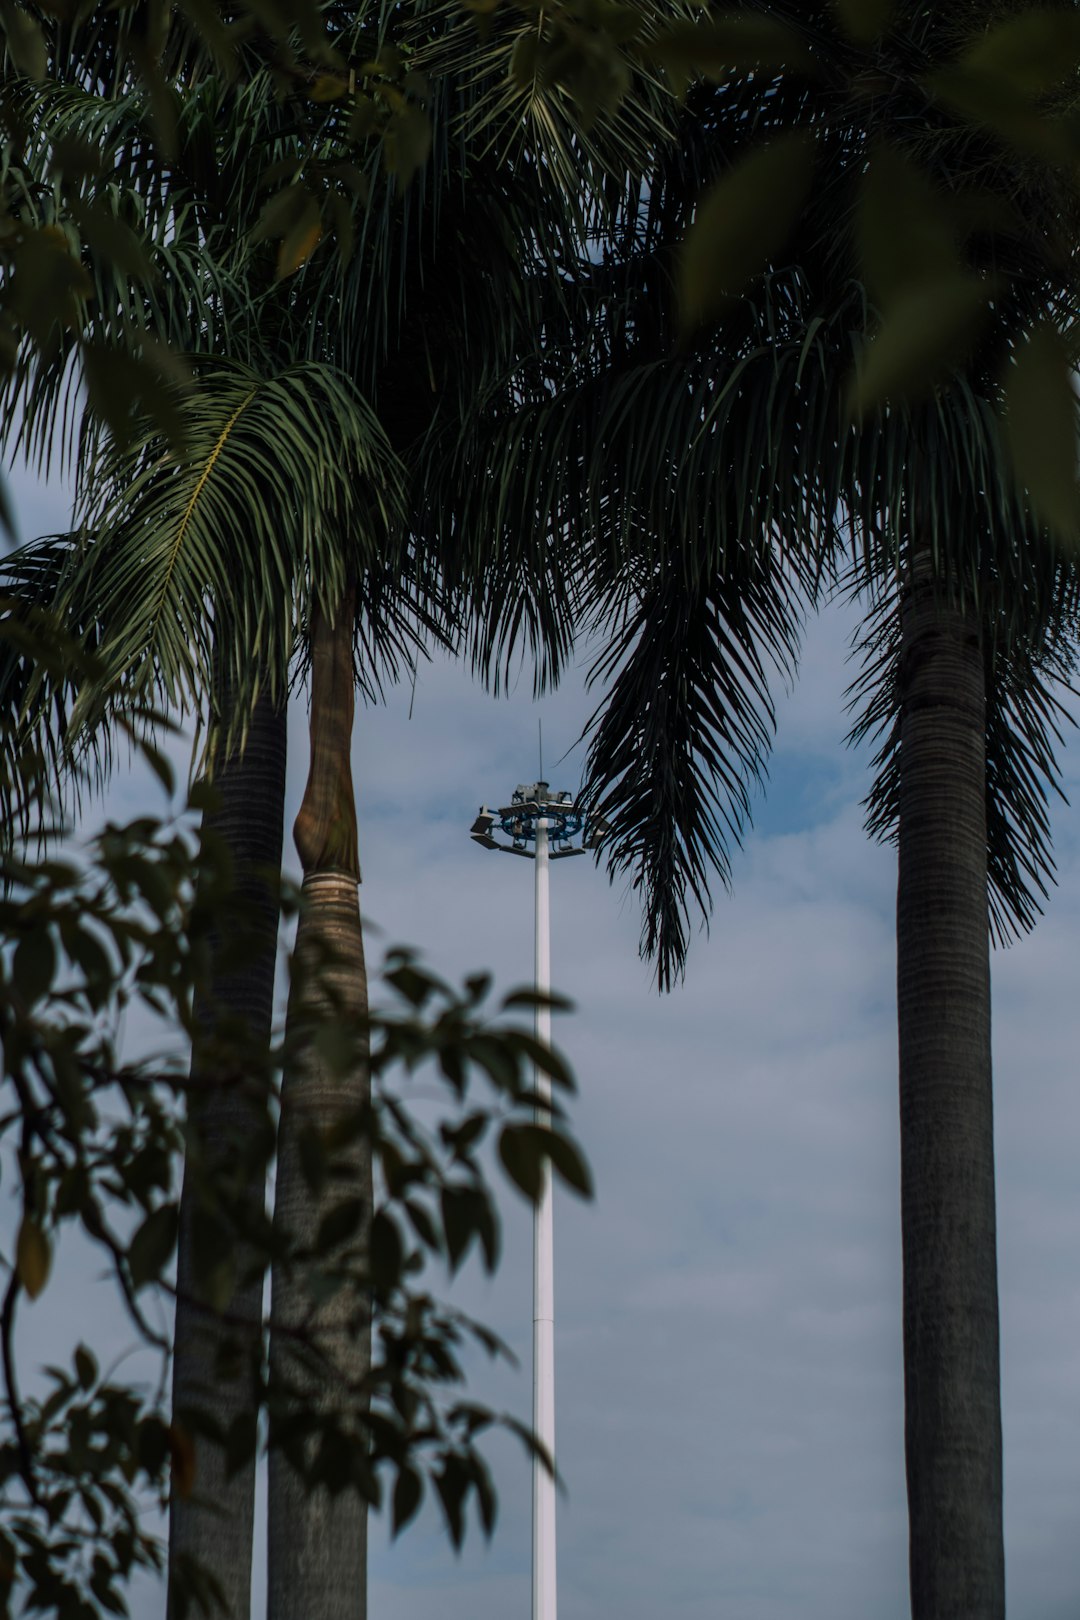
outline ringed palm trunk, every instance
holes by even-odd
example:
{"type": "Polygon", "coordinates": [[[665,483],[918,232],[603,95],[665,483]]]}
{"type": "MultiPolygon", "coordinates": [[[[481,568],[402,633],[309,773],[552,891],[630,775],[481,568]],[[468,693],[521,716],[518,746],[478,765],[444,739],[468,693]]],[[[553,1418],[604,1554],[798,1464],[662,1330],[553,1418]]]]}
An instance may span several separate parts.
{"type": "MultiPolygon", "coordinates": [[[[357,888],[360,878],[350,752],[354,705],[352,646],[354,599],[349,593],[331,623],[317,614],[312,631],[311,767],[294,835],[303,870],[303,906],[299,920],[286,1032],[296,1043],[283,1075],[274,1218],[277,1230],[303,1249],[314,1247],[322,1217],[344,1192],[363,1200],[366,1228],[373,1203],[370,1142],[356,1138],[333,1154],[349,1185],[330,1178],[317,1193],[304,1173],[304,1134],[325,1135],[341,1118],[363,1112],[370,1098],[370,1078],[364,1061],[343,1075],[322,1056],[307,1032],[319,1018],[362,1019],[367,1011],[367,985],[357,888]]],[[[367,1503],[352,1485],[333,1494],[322,1484],[308,1491],[286,1448],[272,1446],[269,1463],[269,1545],[268,1620],[366,1620],[367,1503]]],[[[306,1393],[324,1392],[328,1406],[339,1406],[370,1368],[370,1314],[348,1287],[319,1302],[310,1286],[313,1262],[275,1259],[272,1275],[271,1378],[306,1393]]],[[[323,1266],[334,1263],[334,1252],[321,1256],[323,1266]]]]}
{"type": "Polygon", "coordinates": [[[928,553],[918,552],[902,609],[899,858],[897,925],[906,1470],[909,1510],[912,1620],[1003,1620],[1002,1457],[991,1057],[991,1018],[986,846],[985,673],[978,624],[971,611],[945,602],[932,588],[928,553]]]}
{"type": "MultiPolygon", "coordinates": [[[[173,1413],[193,1439],[195,1470],[191,1495],[172,1494],[169,1528],[169,1614],[179,1613],[179,1574],[189,1560],[205,1565],[220,1587],[233,1620],[249,1620],[255,1460],[229,1475],[225,1448],[200,1435],[184,1414],[198,1408],[225,1431],[255,1430],[255,1368],[261,1357],[262,1276],[244,1278],[244,1251],[236,1253],[232,1278],[207,1290],[207,1229],[196,1178],[186,1171],[180,1207],[173,1383],[173,1413]]],[[[228,1044],[214,1046],[219,1019],[236,1020],[256,1048],[269,1047],[279,915],[277,879],[281,864],[286,755],[286,714],[262,696],[256,705],[243,751],[235,750],[221,763],[214,780],[221,802],[204,816],[204,830],[218,834],[232,853],[235,893],[251,909],[253,930],[241,963],[222,959],[222,939],[212,941],[211,983],[195,1004],[195,1018],[208,1040],[193,1053],[192,1074],[198,1080],[220,1081],[193,1106],[190,1119],[211,1176],[239,1163],[264,1110],[221,1070],[229,1063],[228,1044]]],[[[246,1190],[256,1214],[264,1209],[265,1176],[253,1169],[246,1190]]],[[[223,713],[229,713],[228,693],[223,694],[223,713]]]]}

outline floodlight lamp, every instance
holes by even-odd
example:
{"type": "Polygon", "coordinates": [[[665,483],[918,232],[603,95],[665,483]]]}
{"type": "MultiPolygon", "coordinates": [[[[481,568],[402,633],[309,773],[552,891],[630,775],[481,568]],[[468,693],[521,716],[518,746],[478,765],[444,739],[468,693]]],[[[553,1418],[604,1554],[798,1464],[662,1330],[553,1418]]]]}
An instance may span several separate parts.
{"type": "Polygon", "coordinates": [[[610,824],[608,820],[599,814],[588,818],[583,843],[587,848],[594,849],[598,847],[610,831],[610,824]]]}
{"type": "Polygon", "coordinates": [[[496,818],[483,804],[470,830],[473,835],[480,835],[489,834],[496,818]]]}

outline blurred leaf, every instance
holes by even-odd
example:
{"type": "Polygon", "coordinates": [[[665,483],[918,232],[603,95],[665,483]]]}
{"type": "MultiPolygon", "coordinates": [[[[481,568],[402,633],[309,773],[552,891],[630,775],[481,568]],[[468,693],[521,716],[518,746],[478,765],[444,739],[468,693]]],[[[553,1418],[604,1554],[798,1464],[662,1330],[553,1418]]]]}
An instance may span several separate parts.
{"type": "Polygon", "coordinates": [[[303,214],[294,227],[283,237],[277,258],[276,273],[278,279],[283,279],[296,271],[313,254],[323,235],[319,208],[313,197],[308,197],[303,214]]]}
{"type": "Polygon", "coordinates": [[[697,74],[710,79],[721,79],[733,72],[766,68],[805,68],[812,65],[813,59],[804,42],[796,32],[772,18],[758,15],[733,14],[694,21],[679,22],[650,42],[643,52],[648,59],[691,76],[697,74]]]}
{"type": "Polygon", "coordinates": [[[139,751],[151,768],[167,794],[172,795],[175,790],[175,774],[172,764],[164,753],[146,738],[139,738],[139,751]]]}
{"type": "Polygon", "coordinates": [[[322,235],[321,213],[317,199],[306,184],[298,180],[278,192],[267,201],[251,233],[252,242],[281,238],[276,269],[277,278],[282,279],[297,270],[315,250],[322,235]]]}
{"type": "Polygon", "coordinates": [[[993,284],[960,273],[947,280],[919,285],[892,304],[877,334],[867,344],[857,364],[848,395],[848,411],[857,417],[890,399],[909,399],[924,396],[937,381],[969,354],[986,319],[994,292],[993,284]]]}
{"type": "Polygon", "coordinates": [[[1075,160],[1080,146],[1075,124],[1045,112],[1011,82],[998,76],[962,68],[952,68],[929,75],[923,82],[931,94],[967,119],[988,129],[1017,150],[1051,163],[1067,163],[1075,160]]]}
{"type": "Polygon", "coordinates": [[[928,76],[924,82],[929,91],[967,117],[987,127],[1016,148],[1055,164],[1075,160],[1079,144],[1075,125],[1040,106],[1040,98],[1072,78],[1080,67],[1080,18],[1073,8],[1026,8],[982,31],[956,62],[928,76]]]}
{"type": "Polygon", "coordinates": [[[307,89],[307,93],[312,102],[323,103],[341,99],[347,92],[348,87],[346,83],[339,75],[327,74],[321,74],[316,77],[307,89]]]}
{"type": "Polygon", "coordinates": [[[423,1500],[423,1484],[421,1476],[412,1467],[401,1467],[398,1472],[394,1487],[392,1503],[392,1536],[396,1537],[416,1515],[423,1500]]]}
{"type": "Polygon", "coordinates": [[[405,1256],[400,1232],[396,1221],[384,1211],[378,1211],[372,1223],[369,1242],[370,1267],[373,1280],[381,1287],[390,1289],[400,1284],[405,1256]]]}
{"type": "Polygon", "coordinates": [[[511,1181],[534,1203],[538,1201],[543,1187],[543,1154],[537,1141],[535,1128],[526,1126],[506,1125],[501,1132],[498,1145],[499,1157],[511,1181]]]}
{"type": "Polygon", "coordinates": [[[17,1235],[15,1257],[15,1269],[21,1285],[31,1300],[36,1299],[42,1292],[47,1282],[51,1267],[51,1249],[48,1237],[38,1223],[32,1217],[24,1216],[17,1235]]]}
{"type": "Polygon", "coordinates": [[[858,217],[858,241],[863,279],[874,301],[884,308],[907,295],[919,284],[944,282],[962,272],[954,230],[943,200],[919,168],[892,147],[880,146],[873,152],[862,188],[858,217]]]}
{"type": "Polygon", "coordinates": [[[89,1391],[93,1386],[97,1378],[98,1366],[96,1359],[85,1345],[80,1344],[76,1349],[74,1355],[75,1368],[80,1387],[85,1391],[89,1391]]]}
{"type": "Polygon", "coordinates": [[[154,1210],[142,1223],[134,1235],[128,1250],[128,1262],[133,1284],[136,1290],[158,1277],[171,1258],[176,1244],[178,1232],[178,1212],[175,1204],[167,1203],[154,1210]]]}
{"type": "Polygon", "coordinates": [[[458,1458],[451,1455],[445,1461],[442,1469],[434,1477],[434,1483],[443,1509],[444,1519],[454,1548],[460,1548],[464,1538],[464,1502],[469,1483],[468,1476],[458,1458]]]}
{"type": "Polygon", "coordinates": [[[557,1049],[542,1042],[526,1032],[515,1032],[515,1044],[554,1084],[572,1092],[576,1089],[576,1083],[570,1066],[557,1049]]]}
{"type": "Polygon", "coordinates": [[[85,382],[92,406],[121,444],[127,441],[138,413],[143,412],[156,423],[174,446],[181,446],[184,439],[184,422],[172,373],[163,374],[161,351],[144,343],[144,354],[140,355],[118,346],[84,342],[80,350],[85,382]]]}
{"type": "Polygon", "coordinates": [[[452,1272],[456,1271],[464,1259],[474,1239],[479,1238],[484,1251],[486,1268],[490,1271],[495,1263],[498,1251],[498,1230],[488,1195],[474,1187],[444,1184],[440,1195],[441,1211],[446,1241],[447,1256],[452,1272]]]}
{"type": "Polygon", "coordinates": [[[56,951],[48,929],[45,925],[38,925],[20,938],[15,950],[12,966],[13,984],[29,1006],[35,1005],[51,991],[56,971],[56,951]]]}
{"type": "Polygon", "coordinates": [[[401,187],[406,187],[426,161],[431,150],[432,132],[430,117],[420,107],[407,103],[392,118],[383,137],[383,161],[387,172],[393,175],[401,187]]]}
{"type": "Polygon", "coordinates": [[[365,1218],[367,1206],[363,1198],[348,1198],[338,1203],[324,1215],[320,1223],[316,1243],[316,1251],[321,1255],[326,1255],[353,1239],[359,1231],[365,1218]]]}
{"type": "Polygon", "coordinates": [[[783,247],[808,194],[815,169],[812,137],[798,130],[752,152],[710,190],[700,203],[682,246],[678,267],[678,300],[680,324],[685,337],[722,314],[756,274],[765,268],[783,247]]]}
{"type": "Polygon", "coordinates": [[[509,992],[500,1003],[503,1011],[519,1007],[545,1007],[555,1012],[574,1012],[575,1002],[563,995],[551,992],[541,992],[534,989],[522,987],[509,992]]]}
{"type": "Polygon", "coordinates": [[[890,25],[894,8],[894,0],[832,0],[841,28],[855,42],[869,44],[882,36],[890,25]]]}
{"type": "Polygon", "coordinates": [[[182,1426],[174,1422],[168,1426],[167,1437],[173,1482],[178,1493],[184,1501],[191,1497],[196,1482],[197,1468],[195,1447],[191,1437],[182,1426]]]}
{"type": "Polygon", "coordinates": [[[6,47],[17,70],[36,82],[46,78],[47,66],[46,44],[40,26],[18,0],[4,0],[0,7],[0,23],[3,27],[6,47]]]}
{"type": "Polygon", "coordinates": [[[1043,326],[1031,334],[1007,369],[1005,380],[1006,406],[1005,433],[1019,482],[1027,488],[1036,511],[1062,539],[1076,543],[1080,513],[1077,477],[1077,403],[1073,379],[1075,366],[1061,335],[1043,326]]]}
{"type": "Polygon", "coordinates": [[[84,239],[97,257],[117,267],[130,276],[139,280],[149,280],[154,273],[145,244],[134,231],[114,214],[91,201],[76,200],[72,205],[72,215],[84,239]]]}
{"type": "Polygon", "coordinates": [[[552,1131],[547,1134],[547,1149],[553,1168],[567,1185],[585,1199],[591,1199],[594,1191],[590,1169],[575,1142],[565,1135],[552,1131]]]}
{"type": "Polygon", "coordinates": [[[93,294],[93,284],[87,272],[73,253],[65,232],[58,226],[49,225],[27,233],[14,256],[14,265],[8,286],[9,308],[41,346],[47,345],[58,327],[69,327],[80,322],[84,302],[93,294]]]}
{"type": "Polygon", "coordinates": [[[405,1210],[414,1229],[422,1242],[435,1253],[442,1253],[442,1244],[435,1224],[428,1210],[414,1200],[406,1200],[404,1204],[405,1210]]]}
{"type": "Polygon", "coordinates": [[[1064,82],[1080,68],[1080,17],[1073,8],[1026,7],[1015,14],[987,28],[963,54],[959,65],[970,72],[994,77],[1003,84],[1027,95],[1038,96],[1064,82]]]}

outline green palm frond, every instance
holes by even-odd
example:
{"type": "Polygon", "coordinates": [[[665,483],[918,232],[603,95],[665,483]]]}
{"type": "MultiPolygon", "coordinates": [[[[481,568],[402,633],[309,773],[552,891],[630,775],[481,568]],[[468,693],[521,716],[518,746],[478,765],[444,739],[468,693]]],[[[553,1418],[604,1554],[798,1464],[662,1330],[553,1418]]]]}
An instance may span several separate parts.
{"type": "Polygon", "coordinates": [[[618,627],[591,670],[591,680],[607,685],[606,695],[585,730],[590,739],[583,796],[609,823],[603,847],[611,880],[628,875],[643,905],[642,954],[656,961],[659,988],[667,990],[683,970],[688,949],[691,900],[706,921],[711,910],[710,875],[730,885],[732,856],[751,813],[750,786],[763,776],[774,725],[768,666],[789,676],[794,669],[801,621],[797,588],[765,555],[745,558],[743,567],[689,588],[678,570],[664,571],[605,607],[604,620],[618,613],[618,627]]]}
{"type": "Polygon", "coordinates": [[[61,227],[88,277],[89,290],[79,331],[56,332],[54,345],[41,349],[25,341],[2,389],[3,433],[9,445],[48,476],[55,464],[66,474],[95,458],[103,441],[103,422],[87,405],[80,388],[79,348],[84,345],[122,366],[132,356],[171,376],[168,354],[225,352],[243,361],[261,350],[250,346],[257,322],[233,216],[227,237],[211,252],[206,209],[184,168],[201,122],[213,116],[214,102],[204,87],[184,100],[181,130],[187,141],[172,166],[165,167],[147,128],[145,95],[139,90],[109,100],[78,85],[50,82],[18,86],[18,114],[32,134],[22,151],[22,214],[31,224],[61,227]],[[50,179],[54,153],[72,150],[88,170],[77,185],[59,189],[50,179]]]}
{"type": "MultiPolygon", "coordinates": [[[[1055,878],[1049,809],[1052,794],[1065,802],[1057,756],[1066,728],[1076,723],[1063,702],[1076,671],[1075,626],[1055,615],[1047,622],[1029,621],[1024,634],[992,623],[983,631],[986,687],[986,803],[989,900],[992,937],[999,946],[1032,929],[1055,878]]],[[[850,741],[877,740],[872,787],[865,801],[867,831],[881,842],[896,842],[900,787],[900,608],[897,593],[879,593],[855,647],[864,666],[849,691],[849,707],[857,712],[850,741]]]]}
{"type": "Polygon", "coordinates": [[[404,474],[370,408],[345,376],[308,362],[268,377],[240,364],[200,367],[197,385],[183,403],[186,447],[178,453],[153,434],[103,453],[86,478],[79,507],[77,537],[61,599],[76,622],[98,621],[98,655],[121,694],[152,690],[168,706],[197,708],[210,687],[215,645],[236,690],[252,694],[252,683],[265,682],[274,699],[283,693],[298,631],[315,601],[332,610],[349,576],[392,569],[403,556],[404,474]]]}
{"type": "Polygon", "coordinates": [[[495,584],[475,613],[474,658],[488,679],[504,670],[523,626],[546,614],[552,624],[616,626],[592,674],[607,690],[589,726],[588,793],[613,825],[606,845],[610,874],[628,875],[643,904],[642,950],[657,960],[660,982],[668,987],[686,959],[691,904],[708,916],[710,873],[728,881],[731,855],[750,812],[749,784],[762,772],[772,732],[768,668],[791,672],[803,608],[831,578],[839,546],[840,468],[828,451],[838,434],[838,369],[788,335],[774,306],[741,331],[740,351],[720,366],[714,356],[677,356],[642,322],[639,289],[626,277],[619,306],[606,270],[607,294],[575,351],[547,348],[541,365],[493,382],[487,406],[474,411],[464,436],[449,429],[425,459],[432,528],[454,531],[459,569],[495,584]]]}
{"type": "Polygon", "coordinates": [[[53,610],[71,553],[67,536],[42,539],[5,558],[0,573],[0,708],[4,722],[0,732],[0,844],[6,846],[29,833],[31,825],[46,826],[53,814],[80,807],[87,787],[104,780],[112,767],[115,739],[110,727],[87,727],[88,745],[77,763],[68,745],[71,713],[81,693],[97,681],[99,671],[93,657],[93,628],[70,624],[53,610]]]}

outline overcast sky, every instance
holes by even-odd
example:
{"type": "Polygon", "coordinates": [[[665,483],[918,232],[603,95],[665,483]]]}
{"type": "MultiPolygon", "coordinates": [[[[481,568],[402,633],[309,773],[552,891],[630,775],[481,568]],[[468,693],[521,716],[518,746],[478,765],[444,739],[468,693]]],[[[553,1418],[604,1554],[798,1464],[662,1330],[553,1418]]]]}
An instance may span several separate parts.
{"type": "MultiPolygon", "coordinates": [[[[733,896],[718,894],[710,933],[694,940],[685,986],[660,999],[637,955],[638,905],[582,859],[552,869],[553,979],[578,1005],[555,1029],[580,1078],[573,1122],[594,1166],[598,1197],[589,1207],[561,1197],[556,1206],[557,1453],[569,1493],[558,1509],[560,1620],[901,1620],[907,1613],[903,1474],[892,853],[867,842],[858,805],[869,784],[866,754],[843,747],[852,612],[834,608],[809,628],[798,687],[782,701],[770,785],[736,868],[733,896]]],[[[1080,1608],[1080,1003],[1076,967],[1080,922],[1080,828],[1064,806],[1054,816],[1061,885],[1034,937],[993,958],[1008,1601],[1017,1620],[1075,1620],[1080,1608]]],[[[546,773],[555,789],[576,787],[580,755],[553,763],[574,741],[591,703],[578,677],[556,697],[534,705],[527,673],[510,700],[492,701],[456,667],[420,666],[411,721],[408,688],[358,715],[354,747],[365,912],[372,965],[387,942],[411,942],[445,975],[492,967],[505,989],[532,976],[532,866],[483,853],[466,835],[480,800],[497,803],[537,774],[536,718],[543,715],[546,773]]],[[[456,1559],[431,1512],[393,1546],[376,1526],[371,1563],[371,1620],[526,1620],[529,1603],[529,1475],[520,1448],[504,1440],[491,1445],[500,1495],[500,1522],[490,1548],[476,1535],[456,1559]]],[[[518,1350],[520,1371],[476,1366],[476,1396],[528,1416],[532,1264],[528,1210],[507,1193],[504,1266],[492,1284],[469,1268],[451,1297],[495,1326],[518,1350]]],[[[62,503],[19,482],[19,512],[27,536],[63,524],[62,503]]],[[[290,826],[307,768],[306,739],[298,710],[290,742],[290,826]]],[[[66,1317],[47,1300],[34,1308],[51,1359],[66,1317]]],[[[161,1620],[163,1595],[141,1588],[134,1620],[161,1620]]],[[[1067,781],[1080,787],[1080,737],[1065,758],[1067,781]]],[[[256,1616],[265,1612],[262,1545],[256,1550],[256,1616]]]]}

